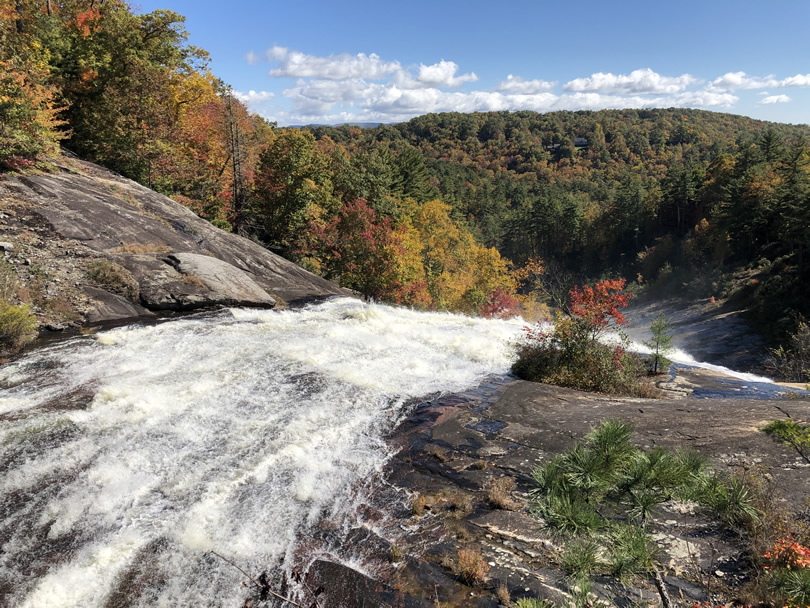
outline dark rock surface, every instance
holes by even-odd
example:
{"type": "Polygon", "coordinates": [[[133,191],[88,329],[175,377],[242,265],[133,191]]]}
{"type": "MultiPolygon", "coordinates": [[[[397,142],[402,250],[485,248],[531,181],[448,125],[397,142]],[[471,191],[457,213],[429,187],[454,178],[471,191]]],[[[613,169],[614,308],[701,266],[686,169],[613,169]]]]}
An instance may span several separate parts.
{"type": "Polygon", "coordinates": [[[669,298],[632,303],[625,313],[629,323],[625,330],[630,338],[640,343],[650,338],[650,324],[661,312],[671,321],[670,332],[673,337],[673,346],[690,354],[695,360],[707,362],[737,370],[756,370],[763,373],[767,357],[767,349],[763,341],[744,318],[745,311],[723,306],[709,298],[698,300],[669,298]]]}
{"type": "Polygon", "coordinates": [[[126,319],[137,317],[147,317],[153,315],[151,311],[119,295],[91,286],[84,286],[83,290],[96,305],[87,313],[86,317],[87,323],[100,323],[106,321],[126,319]]]}
{"type": "MultiPolygon", "coordinates": [[[[467,394],[447,396],[419,406],[391,439],[401,450],[388,466],[387,482],[409,493],[414,512],[400,512],[388,528],[392,539],[407,556],[385,582],[414,596],[430,600],[436,589],[443,606],[496,605],[495,592],[499,584],[508,588],[512,601],[520,597],[544,598],[565,604],[573,592],[561,568],[563,540],[529,512],[528,499],[532,470],[543,461],[569,449],[593,427],[609,417],[634,424],[634,442],[642,447],[693,448],[708,458],[711,468],[725,475],[752,475],[768,485],[776,504],[795,510],[795,517],[808,518],[807,502],[810,497],[810,467],[796,454],[760,431],[769,421],[789,416],[798,421],[810,422],[810,400],[694,399],[636,399],[590,394],[551,386],[508,379],[493,382],[467,394]],[[486,580],[469,587],[458,576],[459,550],[477,548],[489,568],[486,580]],[[517,483],[506,509],[494,506],[487,493],[494,480],[509,476],[517,483]]],[[[749,577],[740,537],[688,503],[673,501],[661,505],[649,528],[660,549],[664,581],[677,606],[690,606],[709,598],[731,600],[749,577]]],[[[624,606],[638,605],[640,597],[657,604],[660,600],[651,581],[639,580],[625,586],[607,576],[593,579],[591,601],[624,606]]],[[[715,373],[688,369],[683,381],[695,386],[715,381],[715,373]]]]}
{"type": "Polygon", "coordinates": [[[392,606],[404,608],[429,608],[434,605],[429,601],[413,597],[347,567],[330,561],[316,560],[309,570],[306,579],[307,586],[317,598],[319,605],[358,608],[386,608],[392,606]]]}
{"type": "Polygon", "coordinates": [[[20,284],[32,293],[36,313],[42,323],[90,323],[143,315],[145,310],[191,310],[227,305],[262,307],[300,303],[348,292],[284,259],[248,239],[218,229],[175,201],[90,163],[67,157],[60,161],[61,173],[35,176],[0,175],[0,239],[5,260],[13,269],[20,284]],[[130,274],[139,288],[126,293],[96,279],[88,271],[92,263],[103,259],[126,269],[130,274]]]}

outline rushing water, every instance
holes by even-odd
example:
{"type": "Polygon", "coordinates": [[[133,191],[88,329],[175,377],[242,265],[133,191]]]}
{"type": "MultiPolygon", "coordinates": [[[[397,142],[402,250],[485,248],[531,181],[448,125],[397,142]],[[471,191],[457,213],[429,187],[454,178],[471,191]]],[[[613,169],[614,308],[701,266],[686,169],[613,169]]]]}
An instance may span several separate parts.
{"type": "Polygon", "coordinates": [[[508,340],[520,332],[521,322],[489,321],[448,314],[427,314],[342,299],[299,310],[258,312],[237,309],[149,326],[132,326],[59,343],[0,368],[0,510],[0,604],[12,606],[109,606],[117,603],[174,606],[237,606],[248,592],[239,588],[245,577],[207,551],[216,550],[255,576],[264,569],[290,568],[309,530],[324,519],[351,511],[359,486],[381,469],[389,453],[383,438],[402,415],[406,401],[433,393],[466,389],[490,374],[508,371],[508,340]]]}
{"type": "MultiPolygon", "coordinates": [[[[316,533],[326,522],[335,529],[348,525],[391,452],[383,439],[416,399],[439,392],[462,391],[491,375],[506,373],[510,363],[509,341],[519,335],[524,322],[475,319],[456,315],[420,313],[341,298],[300,310],[274,311],[231,310],[147,326],[132,326],[56,343],[0,368],[0,606],[238,606],[250,592],[240,588],[245,576],[208,552],[216,551],[255,576],[265,569],[276,575],[312,558],[316,533]]],[[[705,367],[679,351],[674,360],[705,367]]]]}

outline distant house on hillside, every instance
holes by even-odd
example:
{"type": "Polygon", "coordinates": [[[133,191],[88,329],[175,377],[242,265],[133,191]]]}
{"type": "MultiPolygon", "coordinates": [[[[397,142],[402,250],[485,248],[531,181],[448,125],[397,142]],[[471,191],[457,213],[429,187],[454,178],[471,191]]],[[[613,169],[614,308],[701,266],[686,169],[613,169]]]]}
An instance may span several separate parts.
{"type": "MultiPolygon", "coordinates": [[[[585,137],[575,137],[573,142],[576,149],[580,149],[589,147],[589,140],[585,137]]],[[[544,147],[547,151],[554,152],[559,151],[561,144],[557,143],[558,144],[552,144],[544,147]]]]}

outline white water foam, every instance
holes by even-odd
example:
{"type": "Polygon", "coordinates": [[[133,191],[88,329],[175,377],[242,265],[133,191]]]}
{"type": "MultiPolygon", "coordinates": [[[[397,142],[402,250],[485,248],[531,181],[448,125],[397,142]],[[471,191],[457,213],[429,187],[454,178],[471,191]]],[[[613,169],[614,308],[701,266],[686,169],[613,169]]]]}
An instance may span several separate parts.
{"type": "MultiPolygon", "coordinates": [[[[771,384],[775,383],[772,379],[762,376],[750,373],[736,371],[726,367],[710,363],[697,360],[688,353],[678,348],[674,348],[666,354],[666,358],[677,364],[691,366],[717,372],[726,376],[741,380],[745,382],[766,383],[771,384]]],[[[651,349],[642,343],[631,341],[629,350],[637,353],[646,355],[651,354],[651,349]]]]}
{"type": "Polygon", "coordinates": [[[495,373],[506,373],[511,360],[507,342],[520,333],[521,321],[491,321],[447,314],[428,314],[342,299],[299,310],[275,312],[236,309],[213,316],[122,328],[53,345],[0,368],[0,463],[3,518],[0,524],[0,595],[8,606],[114,606],[124,592],[126,605],[235,606],[246,596],[241,573],[205,552],[216,550],[254,574],[287,563],[319,519],[347,510],[351,488],[381,469],[389,454],[382,437],[399,420],[405,400],[441,391],[460,391],[495,373]]]}

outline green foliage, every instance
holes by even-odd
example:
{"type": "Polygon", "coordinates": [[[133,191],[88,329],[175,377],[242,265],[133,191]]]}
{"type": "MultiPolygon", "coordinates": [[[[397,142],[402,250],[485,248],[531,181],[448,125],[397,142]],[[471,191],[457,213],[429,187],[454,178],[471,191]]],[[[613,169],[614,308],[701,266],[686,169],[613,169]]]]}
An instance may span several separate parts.
{"type": "Polygon", "coordinates": [[[763,431],[774,439],[791,447],[806,461],[810,464],[810,426],[801,426],[791,419],[786,419],[772,421],[762,429],[763,431]]]}
{"type": "Polygon", "coordinates": [[[683,498],[689,498],[708,508],[727,525],[734,528],[750,527],[759,521],[762,514],[755,506],[754,499],[748,486],[744,480],[736,478],[724,478],[715,473],[701,475],[696,477],[694,486],[683,493],[683,498]]]}
{"type": "Polygon", "coordinates": [[[647,575],[653,572],[657,561],[657,548],[649,535],[643,528],[634,525],[616,524],[610,528],[606,535],[606,545],[608,550],[607,567],[609,574],[624,582],[632,579],[640,575],[647,575]]]}
{"type": "Polygon", "coordinates": [[[293,237],[301,232],[306,220],[306,212],[312,205],[329,206],[331,197],[330,187],[325,170],[325,158],[316,150],[314,137],[309,133],[292,129],[285,129],[278,134],[260,156],[254,190],[248,209],[248,224],[252,225],[254,233],[264,242],[288,253],[293,245],[293,237]]]}
{"type": "Polygon", "coordinates": [[[591,533],[597,530],[603,523],[593,507],[580,497],[565,493],[549,495],[543,502],[538,504],[535,510],[551,527],[562,532],[574,535],[591,533]]]}
{"type": "Polygon", "coordinates": [[[810,327],[805,322],[800,322],[795,332],[789,339],[789,346],[779,346],[771,350],[771,364],[779,378],[793,382],[810,382],[810,327]]]}
{"type": "MultiPolygon", "coordinates": [[[[761,123],[740,117],[680,109],[664,110],[536,113],[532,112],[495,112],[470,115],[451,113],[426,115],[399,125],[360,130],[314,128],[318,138],[328,136],[353,150],[414,148],[421,152],[431,177],[436,178],[442,199],[453,204],[459,215],[470,217],[487,242],[515,261],[535,256],[590,265],[591,272],[599,272],[598,265],[618,261],[621,255],[641,251],[665,231],[674,230],[681,237],[714,209],[719,201],[712,195],[724,192],[719,184],[710,193],[704,192],[705,180],[717,180],[718,171],[706,172],[706,167],[723,153],[736,151],[741,133],[753,137],[762,131],[761,123]],[[587,138],[588,145],[573,146],[572,141],[577,135],[587,138]],[[661,167],[672,168],[663,176],[661,167]]],[[[790,141],[808,130],[784,125],[768,125],[775,138],[790,141]]],[[[779,154],[772,154],[769,162],[778,162],[779,154]]]]}
{"type": "Polygon", "coordinates": [[[63,94],[69,105],[67,116],[73,132],[68,145],[77,153],[148,185],[153,185],[154,173],[173,137],[173,124],[178,112],[172,86],[178,74],[192,72],[205,58],[205,53],[185,43],[188,34],[183,27],[184,17],[169,10],[158,10],[138,16],[123,2],[110,0],[93,9],[77,4],[60,13],[61,26],[59,46],[54,46],[53,64],[59,75],[63,94]]]}
{"type": "Polygon", "coordinates": [[[781,597],[783,604],[792,608],[805,608],[810,605],[810,568],[803,568],[794,570],[782,569],[776,569],[768,573],[767,580],[767,584],[771,591],[781,597]]]}
{"type": "Polygon", "coordinates": [[[670,320],[662,313],[660,313],[652,322],[650,328],[652,336],[650,340],[643,343],[651,350],[651,356],[648,362],[649,368],[651,373],[656,374],[667,369],[671,362],[666,356],[672,349],[672,336],[670,332],[670,320]]]}
{"type": "Polygon", "coordinates": [[[552,330],[539,325],[527,329],[522,340],[515,345],[517,358],[511,369],[519,378],[596,392],[643,395],[638,362],[635,357],[626,351],[627,338],[619,332],[612,345],[603,339],[612,318],[618,326],[625,322],[618,309],[627,305],[629,296],[623,293],[624,280],[616,281],[603,281],[580,291],[578,286],[571,290],[570,317],[557,317],[552,330]]]}
{"type": "Polygon", "coordinates": [[[809,208],[806,204],[810,183],[806,139],[810,134],[808,127],[758,122],[738,116],[679,109],[584,112],[510,112],[429,114],[398,125],[359,130],[320,127],[313,130],[317,137],[338,140],[350,153],[373,150],[417,150],[422,154],[429,174],[440,195],[484,242],[518,265],[533,257],[592,276],[602,275],[607,267],[647,281],[676,279],[683,268],[683,282],[698,283],[724,267],[729,272],[762,257],[772,261],[787,255],[785,268],[763,278],[753,300],[754,317],[771,327],[776,338],[795,330],[799,313],[810,317],[809,208]],[[573,145],[577,136],[586,138],[587,144],[573,145]]]}
{"type": "MultiPolygon", "coordinates": [[[[556,267],[599,277],[608,268],[648,281],[685,269],[690,281],[725,263],[738,267],[762,258],[772,263],[750,296],[756,318],[765,319],[779,338],[795,331],[802,316],[810,315],[809,213],[810,169],[806,126],[767,124],[741,117],[689,109],[535,113],[530,111],[429,114],[395,126],[360,129],[347,126],[276,132],[271,124],[250,113],[207,68],[207,53],[188,44],[183,16],[166,9],[139,14],[123,1],[64,0],[47,11],[30,0],[0,3],[1,22],[20,26],[0,28],[0,170],[23,169],[55,150],[63,138],[71,150],[171,196],[213,222],[264,242],[318,272],[337,274],[311,237],[312,227],[329,225],[345,205],[361,199],[398,234],[395,281],[387,282],[386,298],[403,304],[476,313],[493,307],[493,293],[513,297],[515,288],[506,271],[507,261],[517,266],[542,257],[548,269],[556,267]],[[446,222],[413,210],[414,206],[436,212],[434,203],[446,206],[446,222]]],[[[559,368],[554,352],[526,347],[538,361],[526,363],[526,374],[541,376],[549,366],[561,370],[557,382],[575,386],[593,375],[592,390],[617,391],[624,381],[611,381],[613,360],[607,350],[588,347],[580,364],[559,368]]],[[[560,289],[548,272],[541,280],[551,304],[561,307],[571,279],[560,289]]],[[[630,368],[630,360],[619,357],[621,366],[630,368]]],[[[361,253],[372,258],[381,248],[361,253]]]]}
{"type": "Polygon", "coordinates": [[[589,577],[600,569],[602,563],[598,556],[601,549],[598,543],[590,538],[581,538],[568,543],[563,553],[561,565],[564,572],[573,579],[580,579],[589,577]]]}
{"type": "Polygon", "coordinates": [[[593,429],[570,449],[536,468],[532,474],[534,488],[530,490],[532,511],[544,519],[549,526],[572,538],[562,557],[562,567],[574,581],[581,582],[594,573],[608,574],[625,582],[634,578],[649,576],[656,569],[658,549],[645,529],[658,506],[672,499],[693,500],[710,509],[729,526],[747,525],[759,518],[747,486],[737,479],[727,479],[706,471],[705,461],[699,454],[685,450],[670,451],[659,447],[641,450],[631,442],[632,426],[615,420],[608,420],[593,429]]]}
{"type": "Polygon", "coordinates": [[[17,350],[36,336],[37,321],[27,306],[14,306],[0,299],[0,350],[17,350]]]}
{"type": "MultiPolygon", "coordinates": [[[[552,459],[533,471],[535,487],[530,493],[536,511],[550,522],[552,526],[567,532],[578,533],[585,530],[595,530],[605,525],[593,507],[612,500],[628,520],[645,525],[657,505],[676,497],[698,499],[701,494],[700,489],[705,482],[705,460],[691,451],[679,450],[674,452],[661,448],[642,451],[631,443],[632,426],[617,421],[607,420],[590,432],[569,451],[552,459]]],[[[733,484],[726,485],[721,479],[712,477],[714,493],[734,494],[733,484]]],[[[735,500],[741,505],[744,497],[737,496],[735,500]]]]}
{"type": "Polygon", "coordinates": [[[438,194],[435,188],[430,182],[430,175],[426,166],[424,157],[418,150],[412,147],[405,147],[396,157],[394,161],[395,173],[392,186],[394,192],[404,197],[409,197],[419,202],[427,202],[438,194]]]}

